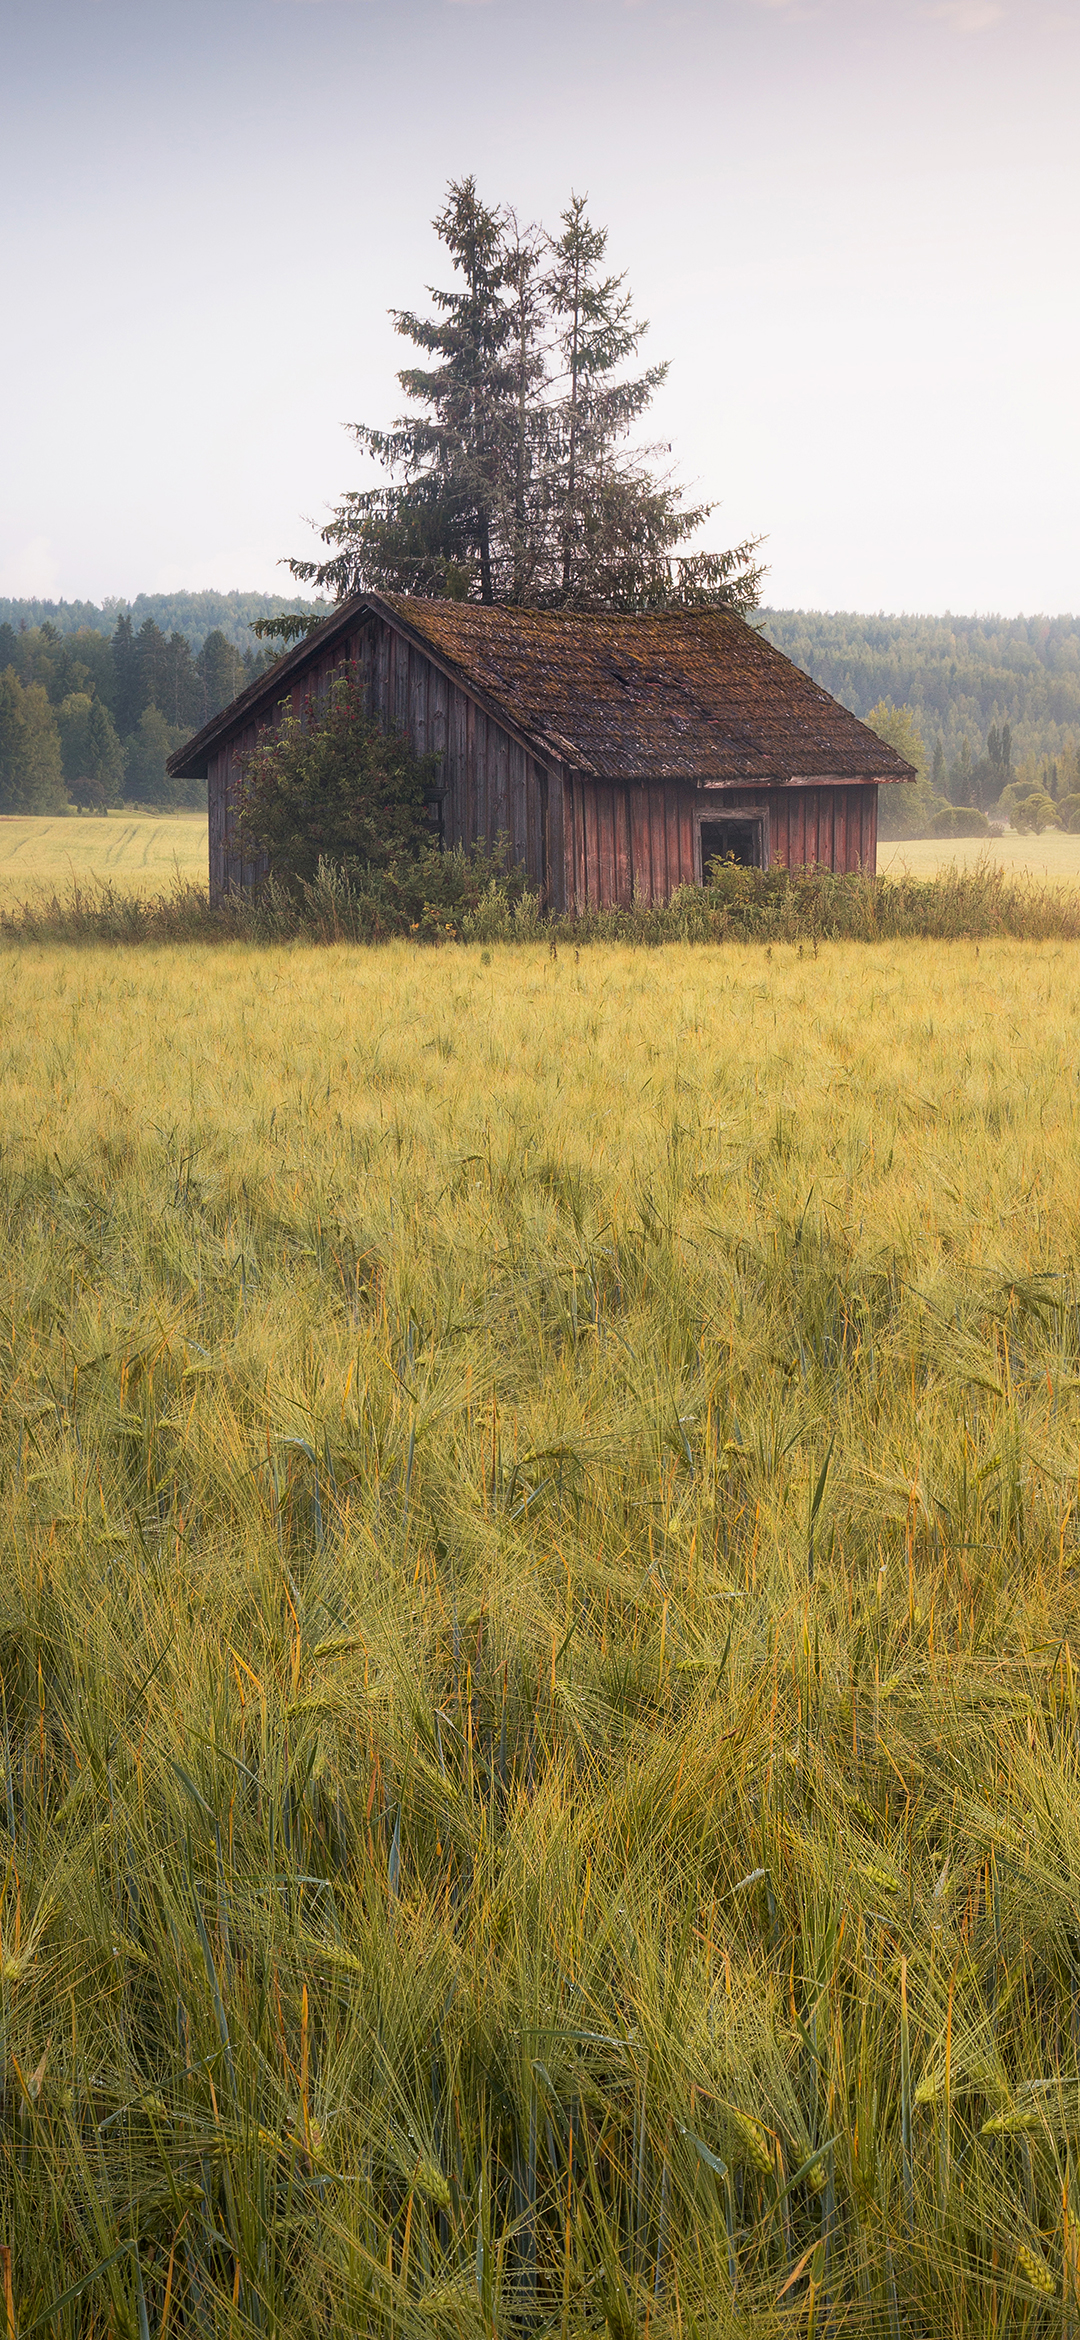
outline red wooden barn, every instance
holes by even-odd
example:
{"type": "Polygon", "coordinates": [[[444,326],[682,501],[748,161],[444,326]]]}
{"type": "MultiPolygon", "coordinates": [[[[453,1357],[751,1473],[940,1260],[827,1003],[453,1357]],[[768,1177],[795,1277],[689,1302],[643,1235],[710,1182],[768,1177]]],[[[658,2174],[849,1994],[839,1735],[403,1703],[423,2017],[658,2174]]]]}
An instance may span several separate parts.
{"type": "Polygon", "coordinates": [[[837,872],[876,868],[877,787],[915,779],[911,767],[739,617],[707,610],[596,617],[364,593],[348,600],[170,758],[174,776],[209,778],[210,899],[257,882],[261,867],[240,857],[235,840],[237,761],[287,702],[298,713],[346,663],[359,669],[372,715],[406,733],[415,751],[440,756],[437,818],[445,845],[509,838],[512,858],[523,863],[551,908],[562,911],[665,899],[677,885],[698,882],[716,852],[759,867],[823,865],[837,872]]]}

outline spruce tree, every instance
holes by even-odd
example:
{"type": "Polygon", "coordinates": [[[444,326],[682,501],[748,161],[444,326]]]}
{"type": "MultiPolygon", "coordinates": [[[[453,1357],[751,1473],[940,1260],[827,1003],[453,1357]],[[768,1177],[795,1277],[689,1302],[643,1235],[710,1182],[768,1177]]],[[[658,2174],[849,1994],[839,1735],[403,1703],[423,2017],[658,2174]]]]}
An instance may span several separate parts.
{"type": "Polygon", "coordinates": [[[159,804],[171,801],[173,788],[166,772],[166,760],[175,745],[180,744],[175,729],[171,727],[156,705],[152,704],[143,710],[135,730],[128,741],[125,762],[126,793],[136,801],[159,804]]]}
{"type": "Polygon", "coordinates": [[[121,738],[128,736],[134,728],[141,710],[140,692],[139,661],[130,615],[125,612],[118,617],[112,638],[113,669],[114,673],[113,706],[116,728],[121,738]]]}
{"type": "Polygon", "coordinates": [[[160,709],[167,703],[169,692],[169,644],[155,621],[148,617],[140,628],[135,644],[138,670],[138,697],[137,720],[148,706],[153,705],[160,709]]]}
{"type": "Polygon", "coordinates": [[[552,268],[546,283],[562,366],[562,394],[557,407],[561,459],[555,489],[556,526],[559,569],[559,599],[567,603],[594,583],[606,500],[610,498],[616,447],[641,416],[667,375],[667,364],[657,364],[635,379],[621,380],[618,369],[635,355],[647,326],[632,317],[632,303],[624,275],[603,275],[608,231],[594,228],[587,215],[584,199],[575,196],[562,216],[562,234],[552,245],[552,268]]]}
{"type": "Polygon", "coordinates": [[[546,242],[537,228],[520,229],[514,213],[506,213],[504,280],[510,316],[508,363],[512,417],[509,434],[510,464],[503,467],[500,517],[508,548],[506,571],[501,580],[503,598],[513,604],[529,603],[541,584],[550,500],[549,484],[551,421],[543,396],[547,373],[547,314],[541,266],[546,242]]]}
{"type": "Polygon", "coordinates": [[[87,723],[86,740],[89,778],[97,785],[104,805],[115,804],[121,800],[124,774],[124,755],[113,721],[103,703],[95,698],[92,702],[87,723]]]}
{"type": "Polygon", "coordinates": [[[206,637],[195,664],[201,698],[199,721],[204,722],[232,700],[243,686],[245,678],[241,654],[219,629],[214,629],[206,637]]]}
{"type": "Polygon", "coordinates": [[[339,548],[328,562],[291,561],[292,574],[343,595],[363,584],[459,598],[472,591],[488,604],[496,598],[493,546],[512,424],[514,370],[509,354],[513,312],[504,298],[508,266],[502,217],[480,202],[472,177],[450,185],[446,206],[433,224],[463,282],[449,291],[429,288],[437,316],[426,320],[409,311],[392,311],[396,329],[434,363],[404,368],[398,383],[421,410],[400,418],[387,432],[360,423],[350,427],[358,445],[396,477],[388,487],[348,494],[323,534],[324,541],[339,548]]]}
{"type": "MultiPolygon", "coordinates": [[[[343,596],[364,587],[545,607],[632,609],[700,604],[748,610],[757,604],[762,571],[754,563],[756,539],[719,554],[686,551],[712,507],[684,506],[678,485],[656,470],[659,449],[634,446],[633,435],[668,370],[663,363],[627,373],[647,327],[635,317],[625,276],[608,270],[607,231],[592,225],[584,198],[573,196],[554,239],[483,203],[472,177],[451,184],[435,228],[456,272],[451,290],[429,288],[435,316],[392,311],[397,330],[432,362],[403,368],[397,379],[414,406],[387,431],[350,425],[357,444],[389,474],[387,484],[347,493],[322,532],[329,558],[288,562],[295,578],[343,596]]],[[[294,638],[296,621],[261,622],[258,632],[294,638]]]]}
{"type": "Polygon", "coordinates": [[[197,725],[200,719],[201,695],[199,680],[190,645],[185,635],[174,629],[169,638],[164,663],[164,695],[158,703],[170,722],[175,725],[197,725]]]}

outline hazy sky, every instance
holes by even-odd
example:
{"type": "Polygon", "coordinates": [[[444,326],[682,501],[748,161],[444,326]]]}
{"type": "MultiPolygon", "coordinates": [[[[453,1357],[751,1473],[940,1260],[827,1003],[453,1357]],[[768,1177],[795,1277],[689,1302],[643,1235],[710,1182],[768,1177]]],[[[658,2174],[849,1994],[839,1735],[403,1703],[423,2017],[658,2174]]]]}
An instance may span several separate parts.
{"type": "Polygon", "coordinates": [[[310,549],[312,519],[360,476],[344,421],[386,422],[400,409],[393,371],[408,358],[385,315],[390,304],[418,306],[444,260],[429,227],[448,177],[475,171],[483,196],[554,225],[571,189],[585,191],[652,327],[647,354],[672,360],[654,421],[693,493],[718,500],[707,542],[765,533],[772,603],[831,608],[1026,612],[1080,609],[1080,0],[0,0],[0,196],[4,229],[0,593],[100,598],[190,585],[290,590],[280,556],[310,549]]]}

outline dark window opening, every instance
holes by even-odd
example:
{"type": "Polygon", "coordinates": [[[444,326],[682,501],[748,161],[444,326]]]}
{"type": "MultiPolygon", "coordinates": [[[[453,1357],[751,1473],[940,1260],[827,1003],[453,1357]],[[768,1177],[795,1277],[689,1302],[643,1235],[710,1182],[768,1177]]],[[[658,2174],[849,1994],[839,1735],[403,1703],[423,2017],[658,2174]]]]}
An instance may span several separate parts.
{"type": "Polygon", "coordinates": [[[443,799],[441,795],[436,797],[427,797],[425,804],[425,817],[427,826],[433,841],[442,850],[445,845],[443,799]]]}
{"type": "Polygon", "coordinates": [[[707,882],[710,862],[717,857],[747,867],[762,867],[762,825],[760,821],[729,819],[702,823],[700,833],[702,879],[707,882]]]}

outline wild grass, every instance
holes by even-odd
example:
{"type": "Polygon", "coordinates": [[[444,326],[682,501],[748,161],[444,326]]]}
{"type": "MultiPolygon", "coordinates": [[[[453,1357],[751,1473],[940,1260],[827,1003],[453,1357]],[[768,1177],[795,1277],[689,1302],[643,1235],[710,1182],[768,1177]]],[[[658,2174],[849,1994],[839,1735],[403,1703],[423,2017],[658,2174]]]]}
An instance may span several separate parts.
{"type": "Polygon", "coordinates": [[[1080,1772],[1077,1509],[1080,1420],[1080,955],[1072,945],[1001,942],[679,950],[505,948],[11,949],[0,955],[0,2270],[8,2335],[182,2335],[736,2334],[1061,2335],[1080,2328],[1080,1772]]]}
{"type": "Polygon", "coordinates": [[[519,870],[508,866],[504,839],[492,853],[430,850],[418,860],[359,874],[321,860],[316,876],[289,889],[271,879],[253,895],[236,893],[211,909],[205,888],[179,872],[168,892],[129,891],[106,875],[86,883],[75,879],[62,894],[38,884],[0,912],[0,940],[25,943],[167,943],[382,942],[404,938],[441,947],[452,942],[530,942],[659,945],[754,940],[771,943],[1017,938],[1033,941],[1080,939],[1080,893],[1030,871],[1006,869],[987,852],[974,864],[953,863],[927,878],[900,868],[880,875],[713,866],[711,884],[679,888],[667,903],[589,912],[574,918],[547,916],[519,870]]]}

